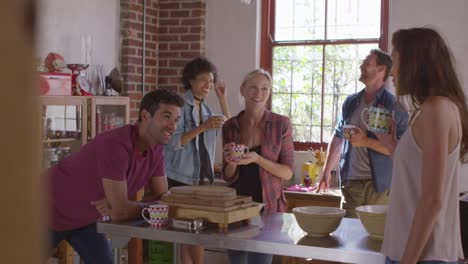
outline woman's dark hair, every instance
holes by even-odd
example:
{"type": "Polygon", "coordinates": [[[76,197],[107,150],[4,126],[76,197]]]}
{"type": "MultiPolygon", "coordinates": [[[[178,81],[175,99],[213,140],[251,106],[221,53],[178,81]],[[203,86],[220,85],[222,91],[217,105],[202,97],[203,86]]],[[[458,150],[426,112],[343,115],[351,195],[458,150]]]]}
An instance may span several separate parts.
{"type": "Polygon", "coordinates": [[[152,117],[154,114],[159,108],[160,104],[164,104],[175,105],[181,107],[184,105],[185,101],[178,93],[172,90],[166,89],[157,89],[146,94],[142,99],[140,105],[138,121],[139,123],[141,120],[141,113],[144,109],[149,112],[152,117]]]}
{"type": "Polygon", "coordinates": [[[438,32],[433,29],[427,28],[410,28],[396,31],[393,35],[392,42],[394,50],[399,53],[399,68],[396,89],[397,95],[408,95],[411,99],[413,106],[417,109],[429,96],[443,96],[449,98],[458,107],[460,114],[462,126],[462,136],[460,154],[460,160],[465,163],[468,163],[468,111],[465,96],[453,65],[451,53],[445,42],[438,32]]]}
{"type": "Polygon", "coordinates": [[[197,57],[186,64],[183,70],[182,78],[182,82],[185,90],[189,90],[192,88],[191,85],[190,81],[196,78],[198,74],[205,73],[212,73],[213,75],[213,80],[215,84],[217,80],[217,71],[216,66],[207,59],[208,58],[202,57],[197,57]]]}

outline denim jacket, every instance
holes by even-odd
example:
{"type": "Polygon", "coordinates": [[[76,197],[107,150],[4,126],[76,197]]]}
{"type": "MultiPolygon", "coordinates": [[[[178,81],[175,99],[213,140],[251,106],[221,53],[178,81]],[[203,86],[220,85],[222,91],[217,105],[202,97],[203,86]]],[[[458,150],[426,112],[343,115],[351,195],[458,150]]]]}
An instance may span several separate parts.
{"type": "MultiPolygon", "coordinates": [[[[392,159],[388,156],[368,148],[368,154],[370,163],[371,175],[376,192],[382,192],[388,190],[390,186],[392,174],[392,159]]],[[[394,118],[396,122],[396,135],[398,140],[403,134],[408,126],[408,113],[401,108],[396,99],[384,86],[377,92],[375,102],[373,106],[377,107],[382,104],[387,109],[394,112],[394,118]]],[[[365,89],[364,89],[359,92],[348,96],[344,102],[342,108],[342,113],[335,129],[334,136],[341,138],[343,138],[343,126],[349,124],[352,114],[360,104],[362,96],[364,95],[365,89]]],[[[340,172],[342,184],[346,182],[349,171],[349,163],[352,146],[346,139],[343,144],[342,154],[340,158],[340,172]]],[[[370,138],[377,139],[374,133],[367,131],[367,136],[370,138]]]]}
{"type": "MultiPolygon", "coordinates": [[[[198,185],[200,176],[200,167],[201,167],[199,151],[199,138],[198,136],[184,145],[181,144],[181,138],[182,134],[193,129],[199,125],[199,114],[194,105],[194,99],[191,90],[185,91],[185,98],[186,102],[182,108],[181,115],[177,124],[177,128],[170,141],[164,148],[166,164],[166,176],[176,181],[191,185],[198,185]]],[[[213,168],[215,156],[216,137],[221,129],[208,129],[203,132],[205,146],[209,156],[211,171],[210,175],[205,175],[212,183],[214,180],[214,175],[213,168]]],[[[203,101],[201,104],[202,120],[205,121],[213,115],[210,109],[203,101]]]]}

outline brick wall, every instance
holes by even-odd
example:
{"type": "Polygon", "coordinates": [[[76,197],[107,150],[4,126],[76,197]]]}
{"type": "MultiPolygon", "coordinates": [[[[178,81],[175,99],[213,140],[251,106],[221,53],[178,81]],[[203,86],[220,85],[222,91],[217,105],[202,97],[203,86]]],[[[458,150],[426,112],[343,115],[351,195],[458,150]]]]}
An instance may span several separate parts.
{"type": "Polygon", "coordinates": [[[180,79],[182,74],[183,66],[194,57],[205,54],[206,44],[206,4],[205,0],[198,1],[190,0],[160,0],[160,24],[158,41],[159,57],[158,83],[160,88],[167,88],[176,89],[182,87],[180,79]]]}
{"type": "Polygon", "coordinates": [[[157,71],[157,45],[156,45],[158,18],[158,6],[159,0],[146,0],[146,17],[145,78],[145,84],[143,88],[143,42],[144,0],[120,0],[120,40],[121,44],[120,49],[120,62],[124,86],[125,95],[128,95],[131,99],[131,118],[132,122],[136,121],[138,115],[139,103],[144,93],[156,89],[157,71]]]}
{"type": "Polygon", "coordinates": [[[180,79],[183,67],[193,57],[205,54],[206,42],[206,0],[146,0],[146,32],[145,73],[145,84],[143,88],[143,24],[144,0],[121,0],[121,27],[120,36],[121,40],[120,59],[121,69],[124,82],[124,91],[131,99],[131,116],[132,122],[136,121],[138,114],[139,102],[145,93],[158,88],[164,88],[177,89],[181,87],[180,79]]]}

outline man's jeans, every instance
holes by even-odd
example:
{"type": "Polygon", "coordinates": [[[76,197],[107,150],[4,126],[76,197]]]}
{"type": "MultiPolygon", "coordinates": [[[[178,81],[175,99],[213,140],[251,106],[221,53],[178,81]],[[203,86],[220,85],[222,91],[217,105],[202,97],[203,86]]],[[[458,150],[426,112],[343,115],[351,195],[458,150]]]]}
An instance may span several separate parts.
{"type": "Polygon", "coordinates": [[[229,250],[227,251],[230,263],[231,264],[270,264],[272,263],[273,255],[269,254],[258,253],[252,252],[233,250],[229,250]]]}
{"type": "Polygon", "coordinates": [[[97,233],[96,228],[96,224],[93,224],[72,230],[58,232],[53,230],[51,233],[52,243],[52,247],[56,247],[60,241],[65,240],[73,247],[85,264],[112,264],[113,262],[112,255],[108,241],[105,235],[97,233]]]}

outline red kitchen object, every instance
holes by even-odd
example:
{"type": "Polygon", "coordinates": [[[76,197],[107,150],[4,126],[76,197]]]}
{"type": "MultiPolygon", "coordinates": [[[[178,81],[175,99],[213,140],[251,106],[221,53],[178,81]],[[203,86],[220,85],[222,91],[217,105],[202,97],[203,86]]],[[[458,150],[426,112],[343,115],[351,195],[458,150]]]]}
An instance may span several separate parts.
{"type": "Polygon", "coordinates": [[[39,86],[40,95],[71,95],[72,93],[71,86],[71,82],[72,78],[70,73],[52,72],[40,72],[39,75],[40,77],[39,86]]]}
{"type": "Polygon", "coordinates": [[[67,66],[72,72],[72,81],[71,85],[72,89],[72,95],[79,95],[77,96],[83,95],[78,85],[77,84],[76,78],[80,75],[80,71],[84,70],[88,68],[89,64],[67,64],[67,66]]]}
{"type": "Polygon", "coordinates": [[[58,72],[63,70],[66,66],[63,56],[57,53],[51,52],[45,57],[44,64],[48,71],[53,72],[58,72]]]}

